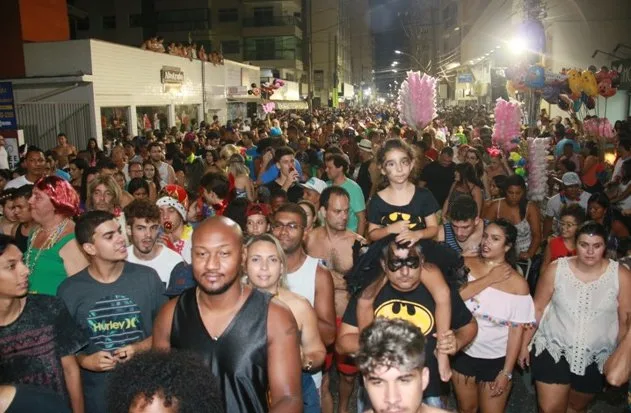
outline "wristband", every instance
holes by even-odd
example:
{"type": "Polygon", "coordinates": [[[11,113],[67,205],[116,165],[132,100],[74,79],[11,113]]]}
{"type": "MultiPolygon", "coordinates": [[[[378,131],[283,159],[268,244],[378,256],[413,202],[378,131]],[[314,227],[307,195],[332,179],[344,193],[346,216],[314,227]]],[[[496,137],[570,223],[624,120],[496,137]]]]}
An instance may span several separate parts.
{"type": "Polygon", "coordinates": [[[507,371],[503,369],[499,372],[502,374],[507,377],[509,381],[512,380],[513,375],[512,374],[512,373],[507,371]]]}

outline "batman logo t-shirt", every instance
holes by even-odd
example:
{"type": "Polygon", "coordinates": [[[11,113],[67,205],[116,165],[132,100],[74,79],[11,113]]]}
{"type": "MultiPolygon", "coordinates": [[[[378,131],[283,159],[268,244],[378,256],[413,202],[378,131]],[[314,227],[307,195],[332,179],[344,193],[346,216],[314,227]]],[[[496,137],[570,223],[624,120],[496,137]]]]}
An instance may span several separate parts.
{"type": "MultiPolygon", "coordinates": [[[[397,291],[388,281],[378,294],[373,305],[375,318],[381,316],[386,318],[407,320],[419,328],[425,336],[426,342],[425,352],[426,356],[426,365],[430,372],[430,382],[424,393],[424,397],[441,396],[441,381],[438,372],[438,365],[434,352],[436,345],[436,339],[432,336],[436,332],[435,319],[435,302],[426,287],[422,284],[412,291],[407,292],[397,291]]],[[[472,320],[472,315],[455,289],[451,289],[451,323],[450,328],[454,331],[468,324],[472,320]]],[[[350,300],[343,318],[343,322],[353,326],[357,326],[357,296],[353,296],[350,300]]]]}

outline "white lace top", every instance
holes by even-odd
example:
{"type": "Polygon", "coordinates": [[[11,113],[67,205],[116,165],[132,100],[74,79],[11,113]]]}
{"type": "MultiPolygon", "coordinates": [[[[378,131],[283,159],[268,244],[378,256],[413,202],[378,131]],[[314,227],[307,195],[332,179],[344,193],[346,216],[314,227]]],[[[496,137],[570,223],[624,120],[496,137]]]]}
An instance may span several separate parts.
{"type": "MultiPolygon", "coordinates": [[[[464,303],[475,317],[478,324],[478,332],[475,338],[464,350],[466,354],[472,357],[486,359],[494,359],[506,356],[509,331],[509,327],[523,325],[530,328],[536,324],[533,299],[530,294],[520,295],[505,292],[492,287],[488,287],[464,303]]],[[[469,281],[476,280],[470,274],[469,281]]]]}
{"type": "Polygon", "coordinates": [[[567,360],[571,372],[577,375],[584,375],[586,367],[596,362],[601,373],[606,360],[615,349],[619,327],[618,320],[618,292],[619,288],[618,263],[611,259],[605,271],[599,279],[585,284],[575,276],[569,266],[567,258],[559,258],[557,262],[553,296],[545,310],[538,329],[530,345],[535,347],[535,356],[547,350],[557,363],[562,356],[567,360]]]}

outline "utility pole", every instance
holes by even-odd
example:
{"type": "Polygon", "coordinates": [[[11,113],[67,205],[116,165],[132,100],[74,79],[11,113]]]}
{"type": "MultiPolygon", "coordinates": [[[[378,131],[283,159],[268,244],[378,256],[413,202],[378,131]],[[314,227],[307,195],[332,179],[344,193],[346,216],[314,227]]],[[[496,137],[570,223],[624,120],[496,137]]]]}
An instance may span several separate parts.
{"type": "Polygon", "coordinates": [[[429,69],[432,76],[436,77],[438,72],[438,67],[437,44],[437,26],[439,21],[443,22],[439,18],[439,11],[438,4],[439,0],[430,0],[431,26],[432,33],[431,36],[431,61],[429,69]]]}
{"type": "Polygon", "coordinates": [[[312,9],[311,0],[305,0],[304,6],[305,14],[305,34],[307,49],[306,57],[308,70],[307,75],[308,90],[307,101],[309,112],[313,114],[313,63],[312,42],[313,44],[312,35],[312,9]]]}

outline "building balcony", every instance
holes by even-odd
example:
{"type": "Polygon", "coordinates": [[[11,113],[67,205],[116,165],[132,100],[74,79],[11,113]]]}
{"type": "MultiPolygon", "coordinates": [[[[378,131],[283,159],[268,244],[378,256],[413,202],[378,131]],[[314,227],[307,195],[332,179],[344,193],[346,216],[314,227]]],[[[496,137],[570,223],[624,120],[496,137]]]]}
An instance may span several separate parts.
{"type": "Polygon", "coordinates": [[[279,50],[268,51],[260,50],[248,50],[244,51],[244,61],[249,62],[253,65],[263,68],[276,69],[284,68],[302,71],[303,69],[302,55],[295,49],[288,49],[284,50],[279,50]]]}
{"type": "Polygon", "coordinates": [[[247,17],[243,19],[243,26],[242,33],[243,37],[265,37],[288,36],[293,36],[302,39],[302,22],[300,18],[293,16],[274,16],[269,18],[253,17],[247,17]]]}

